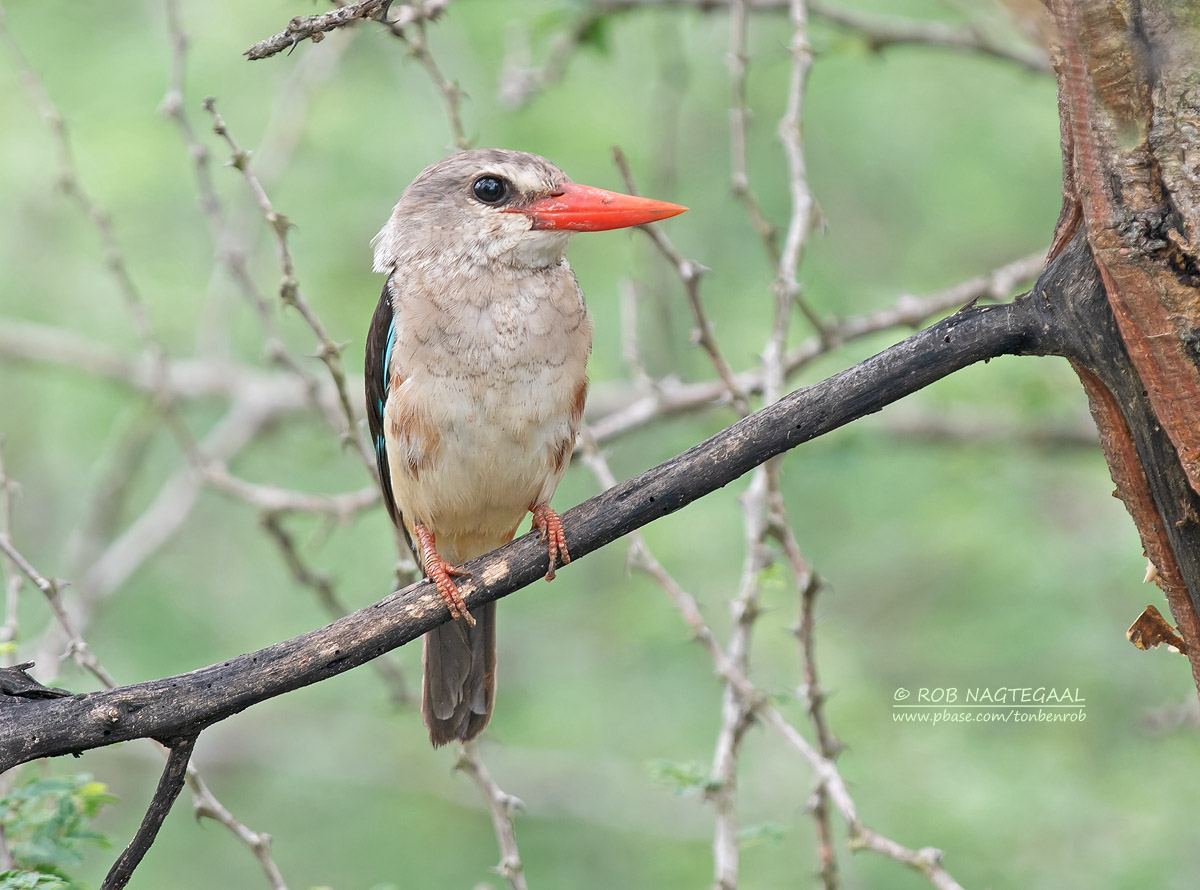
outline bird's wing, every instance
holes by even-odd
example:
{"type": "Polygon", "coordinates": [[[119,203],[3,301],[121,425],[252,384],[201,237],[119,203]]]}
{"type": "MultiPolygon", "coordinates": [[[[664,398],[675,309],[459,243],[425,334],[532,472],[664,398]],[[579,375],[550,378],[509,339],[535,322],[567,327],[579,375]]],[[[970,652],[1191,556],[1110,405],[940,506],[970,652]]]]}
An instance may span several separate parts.
{"type": "Polygon", "coordinates": [[[368,332],[366,347],[365,371],[366,412],[375,450],[384,502],[392,520],[397,526],[404,528],[393,494],[384,429],[384,414],[390,386],[390,368],[392,349],[396,339],[395,319],[391,301],[391,283],[389,279],[385,284],[368,332]]]}

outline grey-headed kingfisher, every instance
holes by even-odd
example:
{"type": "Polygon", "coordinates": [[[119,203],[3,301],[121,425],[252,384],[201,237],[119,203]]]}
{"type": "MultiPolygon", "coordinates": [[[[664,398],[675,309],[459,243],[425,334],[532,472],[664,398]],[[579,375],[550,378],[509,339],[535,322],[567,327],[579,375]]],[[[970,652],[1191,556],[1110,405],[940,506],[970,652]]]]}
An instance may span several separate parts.
{"type": "Polygon", "coordinates": [[[493,709],[496,681],[494,602],[469,613],[454,581],[459,565],[509,542],[527,512],[549,548],[549,581],[558,564],[570,561],[562,523],[549,503],[572,454],[585,403],[592,325],[577,281],[563,254],[571,234],[640,225],[682,213],[685,207],[575,184],[552,163],[529,153],[493,149],[460,152],[427,168],[407,187],[374,243],[374,271],[388,275],[366,342],[365,382],[368,419],[376,449],[384,502],[428,578],[433,581],[454,619],[424,636],[422,714],[433,745],[474,738],[487,725],[493,709]]]}

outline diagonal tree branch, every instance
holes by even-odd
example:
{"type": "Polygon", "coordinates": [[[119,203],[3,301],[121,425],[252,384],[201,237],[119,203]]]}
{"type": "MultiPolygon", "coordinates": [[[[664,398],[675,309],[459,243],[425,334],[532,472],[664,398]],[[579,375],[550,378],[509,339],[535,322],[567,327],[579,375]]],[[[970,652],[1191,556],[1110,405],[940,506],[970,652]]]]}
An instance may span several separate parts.
{"type": "Polygon", "coordinates": [[[193,735],[176,742],[170,749],[168,760],[149,807],[137,832],[110,870],[101,886],[101,890],[122,890],[154,841],[162,824],[184,786],[189,762],[197,737],[193,735]]]}
{"type": "MultiPolygon", "coordinates": [[[[725,485],[775,455],[872,412],[965,366],[1003,354],[1043,354],[1052,346],[1034,294],[1010,304],[970,308],[944,320],[877,355],[822,382],[797,391],[661,465],[578,506],[564,516],[573,555],[582,556],[725,485]]],[[[447,620],[447,610],[430,583],[424,580],[329,625],[287,641],[186,674],[55,701],[24,704],[0,725],[0,771],[35,758],[76,752],[141,737],[172,739],[198,732],[261,701],[342,673],[412,640],[447,620]]],[[[478,606],[524,587],[546,573],[547,552],[534,535],[528,535],[468,565],[472,576],[459,584],[468,606],[478,606]]]]}

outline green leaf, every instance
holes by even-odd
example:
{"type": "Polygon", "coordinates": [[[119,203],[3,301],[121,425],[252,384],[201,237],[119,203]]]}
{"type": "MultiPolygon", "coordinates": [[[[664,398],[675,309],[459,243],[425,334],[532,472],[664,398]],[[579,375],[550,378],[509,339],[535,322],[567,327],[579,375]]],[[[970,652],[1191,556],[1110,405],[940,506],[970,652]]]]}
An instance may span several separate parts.
{"type": "Polygon", "coordinates": [[[750,847],[768,844],[779,844],[784,838],[784,825],[774,822],[766,822],[756,825],[746,826],[739,831],[739,847],[745,849],[750,847]]]}
{"type": "Polygon", "coordinates": [[[776,590],[785,589],[787,585],[787,573],[782,563],[776,560],[769,564],[759,572],[757,579],[759,586],[765,590],[776,590]]]}
{"type": "Polygon", "coordinates": [[[669,788],[680,795],[696,790],[707,791],[715,787],[717,783],[712,779],[707,768],[697,762],[681,763],[664,759],[651,761],[648,765],[652,778],[656,783],[669,788]]]}

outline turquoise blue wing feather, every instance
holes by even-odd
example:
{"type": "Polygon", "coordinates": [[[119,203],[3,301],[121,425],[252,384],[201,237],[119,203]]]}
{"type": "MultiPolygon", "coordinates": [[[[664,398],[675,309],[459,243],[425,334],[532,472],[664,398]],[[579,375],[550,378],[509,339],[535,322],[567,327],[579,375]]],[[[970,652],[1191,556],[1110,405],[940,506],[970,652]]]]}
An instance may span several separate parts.
{"type": "Polygon", "coordinates": [[[394,523],[403,529],[403,522],[393,496],[384,428],[384,420],[390,385],[390,367],[396,336],[396,324],[390,296],[390,282],[385,284],[368,332],[365,354],[365,390],[368,424],[375,451],[384,503],[394,523]]]}

